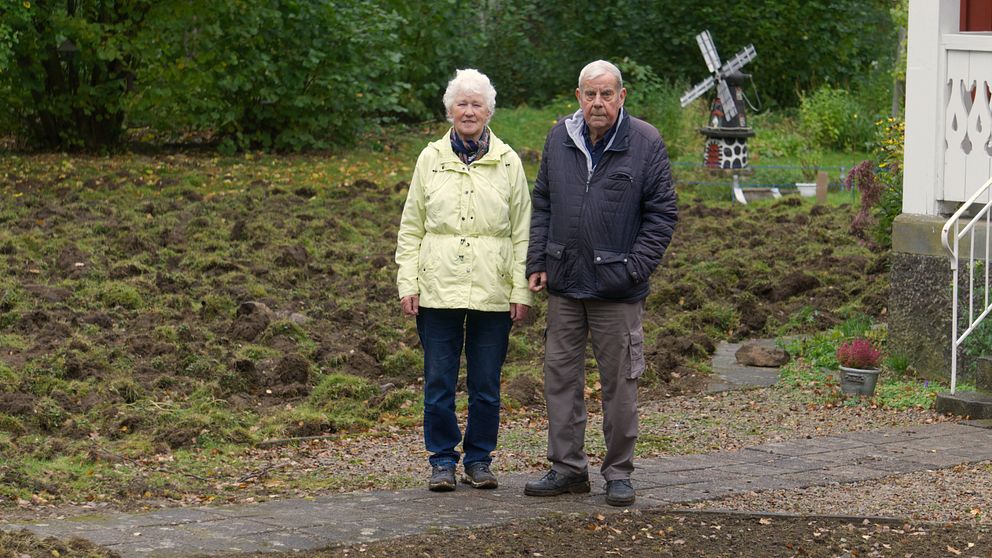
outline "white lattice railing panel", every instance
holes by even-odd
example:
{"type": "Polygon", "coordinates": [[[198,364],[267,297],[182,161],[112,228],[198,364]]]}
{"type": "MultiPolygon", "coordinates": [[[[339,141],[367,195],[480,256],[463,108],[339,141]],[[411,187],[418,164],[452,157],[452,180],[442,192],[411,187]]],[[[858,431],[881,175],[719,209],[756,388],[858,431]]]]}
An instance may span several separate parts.
{"type": "Polygon", "coordinates": [[[976,50],[948,50],[946,67],[944,129],[945,146],[943,170],[943,199],[947,201],[966,201],[992,174],[992,91],[992,51],[976,50]]]}

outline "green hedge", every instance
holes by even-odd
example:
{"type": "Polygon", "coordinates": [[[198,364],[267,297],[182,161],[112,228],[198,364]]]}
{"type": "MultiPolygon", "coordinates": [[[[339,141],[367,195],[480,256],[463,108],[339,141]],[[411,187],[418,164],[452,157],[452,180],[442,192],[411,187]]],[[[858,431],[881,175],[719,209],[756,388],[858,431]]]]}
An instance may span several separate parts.
{"type": "Polygon", "coordinates": [[[193,134],[219,139],[223,148],[311,149],[347,142],[386,119],[422,120],[442,115],[440,93],[456,68],[477,67],[493,79],[500,106],[540,105],[573,91],[579,69],[590,60],[605,58],[652,70],[658,82],[631,76],[657,91],[698,82],[708,74],[694,36],[709,28],[724,61],[752,42],[759,56],[744,70],[754,74],[760,97],[772,105],[798,106],[801,93],[825,84],[840,89],[858,87],[871,74],[890,70],[895,56],[896,28],[887,0],[758,0],[734,3],[701,3],[670,0],[606,0],[551,3],[540,0],[501,0],[484,7],[447,0],[214,0],[87,0],[4,0],[0,10],[0,132],[13,133],[25,144],[58,149],[103,149],[120,144],[125,127],[147,127],[158,138],[183,138],[193,134]]]}

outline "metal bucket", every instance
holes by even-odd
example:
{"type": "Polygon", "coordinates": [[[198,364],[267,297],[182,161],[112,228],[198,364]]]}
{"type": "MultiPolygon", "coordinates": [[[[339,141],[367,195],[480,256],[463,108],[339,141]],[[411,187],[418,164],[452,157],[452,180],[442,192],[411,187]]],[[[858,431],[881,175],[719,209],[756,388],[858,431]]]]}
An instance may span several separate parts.
{"type": "Polygon", "coordinates": [[[875,389],[880,369],[859,369],[840,366],[839,374],[840,378],[841,389],[843,393],[856,395],[867,396],[872,395],[875,389]]]}

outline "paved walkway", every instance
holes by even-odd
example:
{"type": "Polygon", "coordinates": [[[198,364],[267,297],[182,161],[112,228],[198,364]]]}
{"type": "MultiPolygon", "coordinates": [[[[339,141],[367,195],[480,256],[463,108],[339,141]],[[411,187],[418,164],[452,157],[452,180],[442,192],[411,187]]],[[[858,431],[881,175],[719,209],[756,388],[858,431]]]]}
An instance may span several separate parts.
{"type": "MultiPolygon", "coordinates": [[[[94,516],[17,525],[5,524],[0,528],[26,528],[40,535],[62,538],[81,537],[116,551],[123,557],[181,557],[251,551],[290,551],[366,542],[448,528],[490,526],[521,518],[531,518],[554,513],[605,513],[618,510],[605,504],[601,483],[597,479],[592,494],[545,498],[525,497],[521,491],[526,478],[520,475],[503,475],[499,489],[487,491],[460,485],[454,493],[434,494],[424,489],[354,493],[245,505],[172,509],[149,513],[94,516]]],[[[638,460],[633,479],[638,492],[637,508],[654,508],[762,489],[783,489],[851,482],[992,459],[992,431],[979,422],[967,423],[943,423],[906,428],[852,433],[766,444],[732,452],[638,460]]]]}

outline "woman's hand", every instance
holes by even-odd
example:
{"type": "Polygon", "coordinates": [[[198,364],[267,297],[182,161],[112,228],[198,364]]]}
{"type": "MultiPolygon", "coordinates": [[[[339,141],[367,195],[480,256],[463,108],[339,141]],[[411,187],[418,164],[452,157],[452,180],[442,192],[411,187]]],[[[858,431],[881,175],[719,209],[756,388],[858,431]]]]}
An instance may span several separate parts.
{"type": "Polygon", "coordinates": [[[417,316],[419,313],[419,295],[409,295],[401,298],[401,306],[404,314],[410,316],[417,316]]]}
{"type": "Polygon", "coordinates": [[[514,303],[510,303],[510,316],[513,321],[516,322],[524,320],[528,314],[529,306],[524,304],[514,303]]]}

